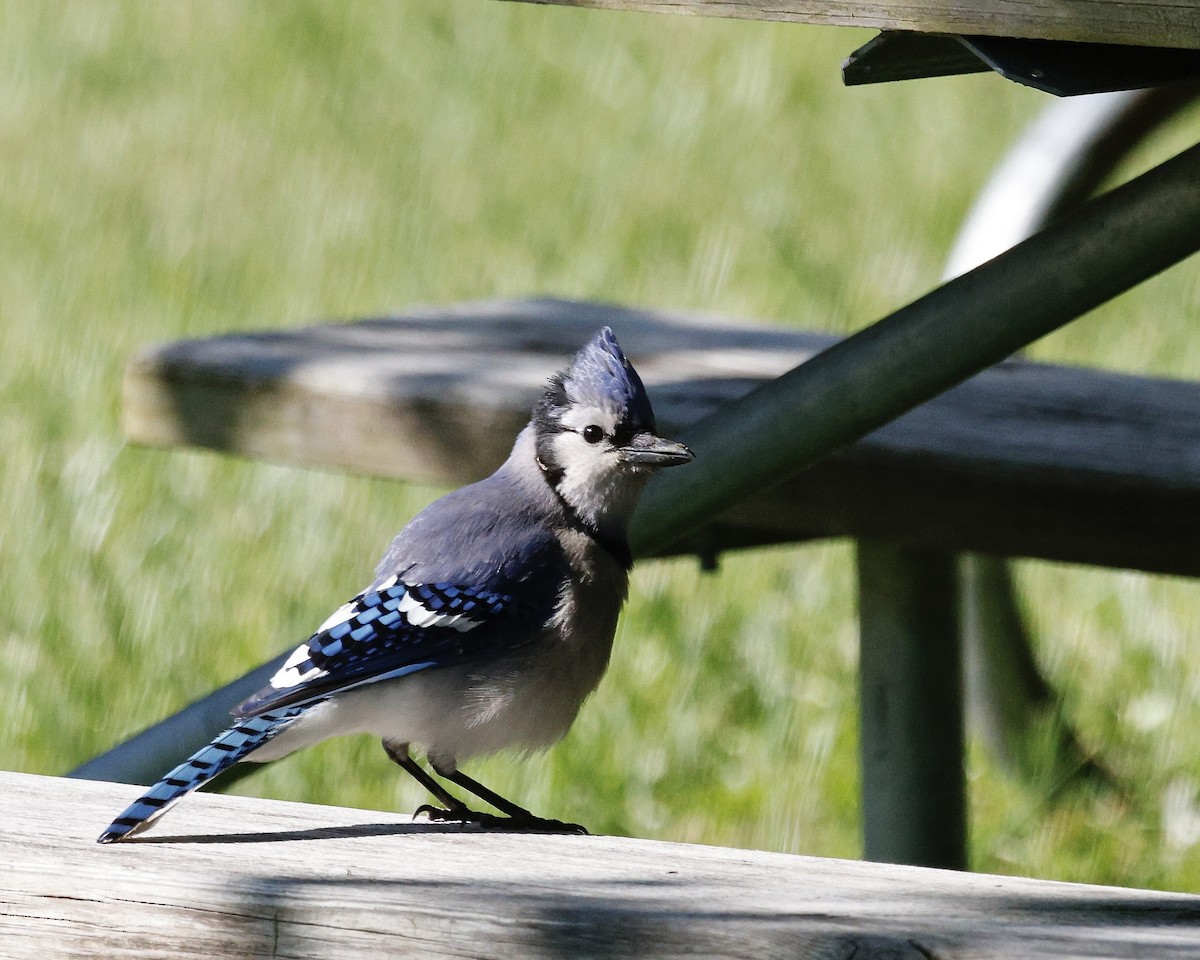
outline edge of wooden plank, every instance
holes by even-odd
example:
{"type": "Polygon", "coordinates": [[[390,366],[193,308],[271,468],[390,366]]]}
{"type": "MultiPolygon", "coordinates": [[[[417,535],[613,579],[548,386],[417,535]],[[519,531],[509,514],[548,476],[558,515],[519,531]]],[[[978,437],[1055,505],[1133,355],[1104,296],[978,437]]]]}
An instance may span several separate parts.
{"type": "Polygon", "coordinates": [[[1055,2],[1028,3],[1017,0],[932,0],[923,3],[910,0],[761,0],[521,0],[542,5],[559,5],[602,10],[677,14],[933,33],[1006,37],[1196,49],[1200,48],[1200,10],[1188,0],[1152,0],[1136,3],[1119,0],[1059,0],[1055,2]]]}
{"type": "Polygon", "coordinates": [[[294,957],[428,956],[531,957],[733,957],[986,958],[1191,956],[1200,936],[1200,896],[1070,884],[623,838],[485,833],[424,823],[396,814],[206,794],[190,797],[142,841],[99,847],[93,837],[136,792],[136,787],[0,772],[0,859],[0,939],[6,958],[57,956],[294,957]]]}

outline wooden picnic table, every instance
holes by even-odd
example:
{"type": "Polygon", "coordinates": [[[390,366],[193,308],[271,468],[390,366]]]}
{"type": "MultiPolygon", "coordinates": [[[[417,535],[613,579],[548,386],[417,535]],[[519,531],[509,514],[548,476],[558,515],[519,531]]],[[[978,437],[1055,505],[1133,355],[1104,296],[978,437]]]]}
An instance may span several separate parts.
{"type": "MultiPolygon", "coordinates": [[[[808,360],[699,416],[682,435],[698,454],[696,463],[651,485],[634,531],[635,550],[644,556],[676,548],[705,549],[840,532],[858,524],[863,625],[863,725],[873,716],[888,732],[864,750],[869,854],[965,866],[955,551],[989,549],[1009,555],[1050,555],[1030,542],[1047,529],[1030,515],[1021,533],[1011,525],[981,522],[970,538],[945,535],[954,524],[906,523],[902,511],[845,509],[831,527],[825,513],[776,499],[779,484],[1112,297],[1200,249],[1200,147],[1196,147],[1088,205],[1075,215],[808,360]],[[927,665],[936,660],[945,675],[932,681],[927,665]],[[779,521],[775,530],[762,530],[763,516],[779,521]],[[990,542],[1016,533],[1021,543],[990,542]],[[767,498],[740,511],[749,497],[767,498]]],[[[639,0],[563,0],[571,5],[999,36],[1200,49],[1200,4],[1194,1],[958,4],[857,3],[825,4],[787,0],[643,2],[639,0]]],[[[292,389],[298,383],[321,390],[321,364],[297,364],[282,382],[225,377],[223,390],[194,403],[162,353],[131,374],[133,433],[144,439],[215,446],[278,457],[288,445],[334,463],[354,458],[344,399],[319,408],[292,389]],[[157,389],[162,391],[156,424],[137,420],[139,407],[157,389]],[[331,435],[329,445],[313,444],[313,425],[295,420],[304,414],[323,422],[331,435]]],[[[1179,507],[1190,495],[1174,467],[1150,485],[1150,510],[1123,512],[1093,501],[1092,521],[1085,516],[1087,499],[1064,494],[1050,505],[1076,526],[1071,536],[1042,537],[1081,560],[1193,573],[1194,550],[1182,541],[1171,558],[1128,560],[1131,551],[1152,541],[1158,551],[1189,514],[1179,507]],[[1139,536],[1147,517],[1161,517],[1164,538],[1139,536]],[[1099,537],[1095,521],[1116,523],[1099,537]]],[[[1063,456],[1042,479],[1067,484],[1098,479],[1069,457],[1069,428],[1050,442],[1063,456]]],[[[931,498],[926,518],[964,488],[961,481],[930,487],[928,474],[918,477],[906,494],[931,498]]],[[[1004,487],[1021,473],[977,471],[980,490],[1004,487]]],[[[1101,498],[1128,495],[1132,488],[1110,478],[1094,486],[1101,498]]],[[[1150,386],[1131,385],[1125,414],[1153,398],[1150,386]]],[[[977,494],[957,518],[965,531],[972,510],[987,512],[992,499],[977,494]]],[[[878,484],[856,503],[884,502],[898,490],[878,484]]],[[[412,443],[423,467],[439,460],[436,445],[412,443]]],[[[1128,422],[1132,447],[1157,414],[1128,422]]],[[[827,467],[828,477],[869,448],[868,441],[827,467]]],[[[1195,446],[1185,438],[1176,449],[1180,463],[1193,463],[1195,446]]],[[[956,458],[926,460],[945,472],[956,458]]],[[[240,369],[253,379],[253,362],[240,369]]]]}
{"type": "Polygon", "coordinates": [[[54,958],[344,958],[383,957],[560,958],[814,958],[820,960],[1059,960],[1082,958],[1179,960],[1195,956],[1200,937],[1200,897],[614,837],[517,835],[414,820],[406,815],[210,794],[193,795],[149,836],[118,845],[97,846],[94,836],[135,792],[126,786],[0,772],[0,953],[8,960],[54,958]]]}

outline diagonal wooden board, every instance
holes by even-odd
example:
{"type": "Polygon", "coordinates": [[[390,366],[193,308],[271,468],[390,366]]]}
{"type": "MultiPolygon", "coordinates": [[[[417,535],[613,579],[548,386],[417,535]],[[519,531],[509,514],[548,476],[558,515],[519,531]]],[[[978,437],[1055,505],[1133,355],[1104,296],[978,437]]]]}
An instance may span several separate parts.
{"type": "Polygon", "coordinates": [[[8,960],[85,957],[250,958],[470,957],[474,958],[649,957],[846,960],[1105,958],[1111,960],[1194,958],[1200,943],[1200,897],[620,838],[502,834],[429,824],[404,815],[206,794],[191,796],[140,841],[101,847],[93,838],[137,792],[137,787],[0,772],[0,954],[8,960]]]}
{"type": "MultiPolygon", "coordinates": [[[[300,465],[329,467],[454,486],[484,476],[501,462],[545,380],[602,324],[612,324],[646,381],[664,432],[677,433],[718,406],[794,366],[833,342],[832,337],[692,315],[559,300],[472,303],[411,310],[394,317],[172,343],[147,349],[128,365],[125,382],[125,429],[131,441],[164,446],[196,446],[300,465]]],[[[723,548],[833,536],[886,540],[923,548],[1034,557],[1192,575],[1200,570],[1200,384],[1011,360],[979,375],[899,419],[816,467],[717,516],[700,542],[676,545],[676,550],[723,548]]]]}

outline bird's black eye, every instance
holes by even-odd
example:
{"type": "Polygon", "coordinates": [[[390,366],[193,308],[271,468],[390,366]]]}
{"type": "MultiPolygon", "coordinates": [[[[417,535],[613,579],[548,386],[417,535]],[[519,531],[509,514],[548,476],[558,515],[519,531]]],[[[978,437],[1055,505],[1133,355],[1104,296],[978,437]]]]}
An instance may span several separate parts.
{"type": "Polygon", "coordinates": [[[599,426],[593,425],[589,425],[582,430],[582,435],[586,442],[590,444],[597,444],[604,436],[604,432],[599,426]]]}

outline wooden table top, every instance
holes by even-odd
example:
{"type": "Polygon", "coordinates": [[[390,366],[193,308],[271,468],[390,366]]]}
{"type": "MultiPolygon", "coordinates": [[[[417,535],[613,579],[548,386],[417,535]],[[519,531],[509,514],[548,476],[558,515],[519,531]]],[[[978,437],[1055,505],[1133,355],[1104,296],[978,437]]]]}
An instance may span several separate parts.
{"type": "Polygon", "coordinates": [[[641,11],[940,33],[998,36],[1200,49],[1200,2],[1196,0],[1020,0],[528,0],[534,2],[616,10],[641,11]]]}

